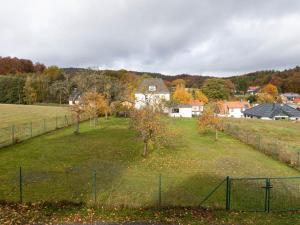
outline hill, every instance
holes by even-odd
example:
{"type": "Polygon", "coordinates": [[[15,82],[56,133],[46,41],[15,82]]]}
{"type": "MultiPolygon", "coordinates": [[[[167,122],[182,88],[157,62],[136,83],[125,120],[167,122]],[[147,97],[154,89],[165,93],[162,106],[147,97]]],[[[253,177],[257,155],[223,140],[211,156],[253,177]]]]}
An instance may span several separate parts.
{"type": "MultiPolygon", "coordinates": [[[[237,92],[246,92],[249,86],[262,86],[271,83],[277,86],[279,92],[293,92],[300,93],[300,67],[294,67],[296,68],[280,71],[272,70],[251,72],[253,73],[242,74],[237,76],[224,77],[224,79],[228,79],[232,81],[236,88],[237,92]]],[[[193,75],[186,74],[172,75],[167,75],[159,73],[128,71],[133,74],[140,76],[147,74],[147,76],[161,78],[169,83],[177,79],[182,79],[186,81],[186,86],[190,88],[200,88],[205,80],[213,76],[193,75]]],[[[78,72],[88,72],[88,69],[78,68],[64,68],[65,73],[74,74],[78,72]]],[[[122,70],[98,70],[97,72],[111,75],[117,77],[122,70]]]]}

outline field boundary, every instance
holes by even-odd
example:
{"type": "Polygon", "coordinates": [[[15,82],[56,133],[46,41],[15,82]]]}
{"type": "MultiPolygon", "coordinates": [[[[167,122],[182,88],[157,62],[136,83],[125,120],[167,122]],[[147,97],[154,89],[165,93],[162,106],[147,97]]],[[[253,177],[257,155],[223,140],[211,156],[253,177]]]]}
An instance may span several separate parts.
{"type": "MultiPolygon", "coordinates": [[[[49,132],[68,127],[73,125],[77,122],[72,115],[66,115],[62,116],[58,116],[45,119],[40,119],[32,121],[25,123],[14,124],[10,126],[0,128],[0,148],[12,145],[34,137],[40,136],[49,132]]],[[[80,119],[81,122],[89,119],[85,116],[82,116],[80,119]]]]}
{"type": "Polygon", "coordinates": [[[274,139],[267,138],[259,134],[256,134],[252,132],[245,130],[241,128],[237,125],[233,125],[229,123],[224,123],[223,126],[224,132],[248,145],[253,147],[263,153],[294,168],[298,170],[300,169],[300,148],[297,152],[292,145],[290,146],[283,142],[278,140],[274,139]]]}

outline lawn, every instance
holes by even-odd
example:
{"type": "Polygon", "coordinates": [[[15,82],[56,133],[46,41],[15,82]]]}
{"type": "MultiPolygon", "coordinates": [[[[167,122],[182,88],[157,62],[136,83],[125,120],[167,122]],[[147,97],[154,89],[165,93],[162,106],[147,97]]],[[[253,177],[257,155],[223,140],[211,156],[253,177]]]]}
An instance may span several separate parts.
{"type": "Polygon", "coordinates": [[[249,119],[240,119],[226,118],[225,122],[226,121],[233,125],[234,125],[243,130],[247,131],[252,134],[259,134],[268,139],[274,142],[278,141],[290,146],[293,150],[300,150],[300,140],[299,136],[300,132],[300,123],[295,121],[277,120],[276,121],[272,120],[249,119]]]}
{"type": "Polygon", "coordinates": [[[4,146],[10,145],[17,142],[22,141],[35,136],[54,130],[58,128],[64,127],[71,123],[72,117],[69,110],[67,106],[60,106],[22,105],[4,104],[0,104],[0,148],[4,146]]]}
{"type": "MultiPolygon", "coordinates": [[[[195,119],[169,119],[171,126],[181,134],[168,148],[152,150],[147,158],[140,157],[143,144],[133,131],[128,129],[128,119],[112,118],[108,120],[101,119],[98,128],[91,128],[88,123],[83,123],[81,127],[81,134],[75,135],[72,127],[46,134],[0,150],[0,199],[13,200],[17,201],[19,197],[18,176],[19,166],[22,166],[23,180],[23,201],[51,201],[68,200],[78,202],[83,201],[89,204],[97,204],[108,208],[123,207],[151,207],[156,206],[159,200],[159,174],[161,174],[161,198],[162,206],[198,206],[208,193],[227,176],[236,177],[268,177],[299,176],[299,172],[263,154],[225,134],[221,133],[219,141],[215,142],[212,133],[200,135],[197,130],[195,119]]],[[[241,186],[243,193],[233,195],[233,206],[237,209],[244,204],[250,205],[263,208],[264,198],[259,196],[264,192],[263,184],[254,189],[246,182],[241,186]],[[250,199],[244,197],[250,193],[250,199]]],[[[225,201],[225,186],[223,185],[205,205],[224,209],[225,201]]],[[[291,197],[297,202],[298,197],[297,193],[291,197]]],[[[282,198],[278,198],[277,204],[282,204],[282,198]]]]}
{"type": "Polygon", "coordinates": [[[63,116],[66,114],[70,114],[67,107],[53,106],[46,106],[28,105],[24,105],[4,104],[0,104],[0,128],[6,127],[23,123],[33,122],[36,120],[40,119],[45,119],[63,116]]]}

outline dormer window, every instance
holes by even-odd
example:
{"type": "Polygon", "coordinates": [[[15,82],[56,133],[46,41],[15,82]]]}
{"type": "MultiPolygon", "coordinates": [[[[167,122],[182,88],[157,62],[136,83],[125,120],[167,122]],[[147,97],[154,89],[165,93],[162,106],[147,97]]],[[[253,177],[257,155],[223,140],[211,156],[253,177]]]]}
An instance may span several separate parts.
{"type": "Polygon", "coordinates": [[[149,87],[149,91],[152,92],[156,91],[156,86],[154,85],[150,85],[149,87]]]}

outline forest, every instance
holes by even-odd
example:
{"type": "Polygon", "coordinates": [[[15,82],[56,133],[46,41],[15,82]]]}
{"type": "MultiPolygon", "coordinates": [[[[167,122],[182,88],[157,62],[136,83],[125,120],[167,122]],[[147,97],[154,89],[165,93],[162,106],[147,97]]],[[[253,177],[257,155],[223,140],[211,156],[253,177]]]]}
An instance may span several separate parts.
{"type": "Polygon", "coordinates": [[[186,88],[195,89],[201,89],[206,93],[209,86],[204,82],[211,79],[213,84],[226,86],[226,93],[218,96],[222,99],[227,99],[236,93],[240,94],[244,94],[249,86],[263,86],[270,83],[276,86],[280,93],[287,92],[293,92],[300,93],[300,67],[298,66],[292,69],[281,71],[272,70],[266,71],[261,71],[235,76],[220,78],[216,78],[199,75],[192,75],[184,74],[173,76],[157,73],[141,72],[121,70],[96,70],[80,68],[60,68],[56,66],[46,66],[38,62],[34,63],[28,59],[23,59],[7,57],[0,57],[0,103],[7,103],[31,104],[38,103],[59,103],[66,104],[71,93],[75,88],[81,93],[92,90],[97,91],[104,94],[109,102],[126,100],[130,101],[134,101],[134,91],[141,80],[146,77],[155,77],[162,78],[171,89],[175,80],[183,80],[186,88]]]}

